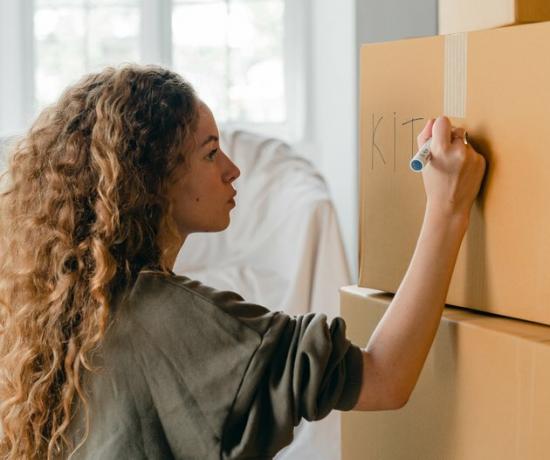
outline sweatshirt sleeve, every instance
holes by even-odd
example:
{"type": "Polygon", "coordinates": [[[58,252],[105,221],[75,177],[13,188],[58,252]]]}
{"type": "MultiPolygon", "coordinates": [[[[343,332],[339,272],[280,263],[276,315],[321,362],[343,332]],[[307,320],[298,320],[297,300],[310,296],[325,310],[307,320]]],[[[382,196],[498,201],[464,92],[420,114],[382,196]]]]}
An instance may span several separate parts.
{"type": "Polygon", "coordinates": [[[302,417],[310,421],[319,420],[326,416],[332,409],[349,410],[354,407],[360,393],[362,374],[362,351],[345,337],[345,320],[336,317],[329,325],[325,314],[314,314],[292,317],[280,312],[270,313],[270,323],[263,333],[260,345],[251,358],[225,425],[222,442],[223,458],[270,458],[292,441],[293,428],[298,425],[302,417]]]}

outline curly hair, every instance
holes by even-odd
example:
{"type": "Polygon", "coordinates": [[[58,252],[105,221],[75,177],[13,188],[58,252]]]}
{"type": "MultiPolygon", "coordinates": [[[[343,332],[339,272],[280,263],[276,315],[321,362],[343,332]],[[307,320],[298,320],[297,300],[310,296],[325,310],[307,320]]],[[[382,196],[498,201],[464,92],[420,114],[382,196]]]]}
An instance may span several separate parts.
{"type": "Polygon", "coordinates": [[[145,267],[166,271],[163,239],[177,235],[167,191],[175,167],[186,162],[186,153],[191,147],[197,122],[199,101],[191,85],[171,71],[155,66],[127,65],[88,75],[66,90],[57,103],[42,112],[27,133],[12,149],[8,171],[2,176],[0,202],[0,419],[4,434],[0,442],[0,457],[7,459],[55,458],[73,447],[66,433],[76,406],[82,404],[88,419],[87,398],[81,382],[84,370],[95,371],[90,359],[103,339],[112,314],[111,302],[116,293],[135,282],[139,271],[145,267]]]}

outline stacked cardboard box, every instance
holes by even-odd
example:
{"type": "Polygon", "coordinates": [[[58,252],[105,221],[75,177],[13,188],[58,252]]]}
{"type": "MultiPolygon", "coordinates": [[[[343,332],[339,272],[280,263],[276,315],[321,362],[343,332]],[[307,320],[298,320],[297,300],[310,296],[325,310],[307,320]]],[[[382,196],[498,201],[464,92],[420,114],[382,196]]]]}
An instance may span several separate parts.
{"type": "Polygon", "coordinates": [[[438,25],[440,34],[446,34],[492,28],[517,24],[538,22],[550,20],[550,2],[545,0],[438,0],[438,25]]]}
{"type": "MultiPolygon", "coordinates": [[[[435,340],[411,398],[405,407],[397,411],[375,412],[343,412],[342,417],[342,460],[541,460],[549,458],[547,441],[550,425],[550,327],[512,319],[491,317],[456,308],[446,308],[435,340]]],[[[354,343],[366,343],[391,300],[391,295],[373,292],[359,287],[342,288],[342,315],[348,324],[348,335],[354,343]]]]}
{"type": "Polygon", "coordinates": [[[388,294],[368,295],[364,287],[395,294],[410,262],[424,215],[425,195],[421,175],[410,171],[409,162],[416,151],[416,137],[428,119],[445,113],[453,123],[466,129],[474,146],[488,158],[488,172],[479,198],[472,209],[470,227],[463,242],[446,302],[472,311],[446,309],[437,338],[412,399],[404,409],[393,413],[347,414],[343,416],[343,459],[531,459],[546,458],[544,434],[550,427],[550,397],[544,393],[550,382],[550,210],[550,143],[545,135],[550,124],[550,60],[550,22],[469,32],[474,29],[550,19],[550,3],[519,0],[493,0],[486,2],[440,0],[440,21],[445,32],[460,32],[450,35],[365,45],[361,48],[360,145],[360,286],[342,290],[342,314],[347,320],[352,341],[364,346],[391,298],[388,294]],[[494,21],[467,22],[465,19],[486,17],[494,21]]]}
{"type": "Polygon", "coordinates": [[[550,59],[550,22],[468,33],[365,45],[361,48],[361,92],[360,111],[361,161],[360,272],[359,285],[390,292],[396,291],[412,256],[424,214],[425,196],[421,175],[410,172],[409,161],[416,150],[416,137],[428,118],[444,114],[451,116],[454,124],[465,128],[476,145],[488,158],[488,171],[482,194],[472,210],[470,227],[462,245],[446,303],[523,319],[550,324],[550,186],[550,145],[546,134],[550,125],[550,59]]]}

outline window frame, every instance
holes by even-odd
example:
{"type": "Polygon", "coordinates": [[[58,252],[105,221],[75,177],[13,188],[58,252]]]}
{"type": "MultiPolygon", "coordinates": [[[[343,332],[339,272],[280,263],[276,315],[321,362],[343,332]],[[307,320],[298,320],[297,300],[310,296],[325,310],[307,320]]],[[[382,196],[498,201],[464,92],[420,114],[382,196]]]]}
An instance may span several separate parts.
{"type": "Polygon", "coordinates": [[[34,63],[34,32],[33,28],[34,0],[1,0],[0,5],[0,70],[0,123],[0,136],[5,137],[20,133],[31,121],[35,116],[34,63]],[[10,69],[9,73],[3,69],[10,69]]]}
{"type": "MultiPolygon", "coordinates": [[[[36,115],[35,87],[34,30],[33,24],[35,7],[35,0],[1,0],[0,5],[0,69],[13,68],[13,72],[0,72],[0,136],[5,136],[24,131],[36,115]]],[[[309,93],[308,81],[310,46],[309,42],[311,9],[310,0],[285,0],[284,25],[284,43],[283,50],[286,115],[286,122],[280,123],[227,122],[221,125],[220,129],[243,129],[277,137],[292,143],[302,142],[308,135],[307,112],[309,93]]],[[[140,62],[172,67],[172,0],[141,0],[140,43],[140,62]]]]}

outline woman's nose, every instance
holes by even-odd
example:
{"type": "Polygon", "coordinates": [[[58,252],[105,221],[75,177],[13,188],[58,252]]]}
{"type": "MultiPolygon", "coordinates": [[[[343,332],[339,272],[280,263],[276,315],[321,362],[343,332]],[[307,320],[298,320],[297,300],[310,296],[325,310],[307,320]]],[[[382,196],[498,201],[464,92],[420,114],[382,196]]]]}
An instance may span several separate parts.
{"type": "Polygon", "coordinates": [[[224,176],[225,181],[229,182],[230,183],[237,179],[240,175],[240,170],[232,160],[224,153],[227,162],[225,171],[224,176]]]}
{"type": "Polygon", "coordinates": [[[240,175],[240,169],[232,162],[231,161],[232,169],[232,177],[231,182],[232,182],[237,179],[240,175]]]}

